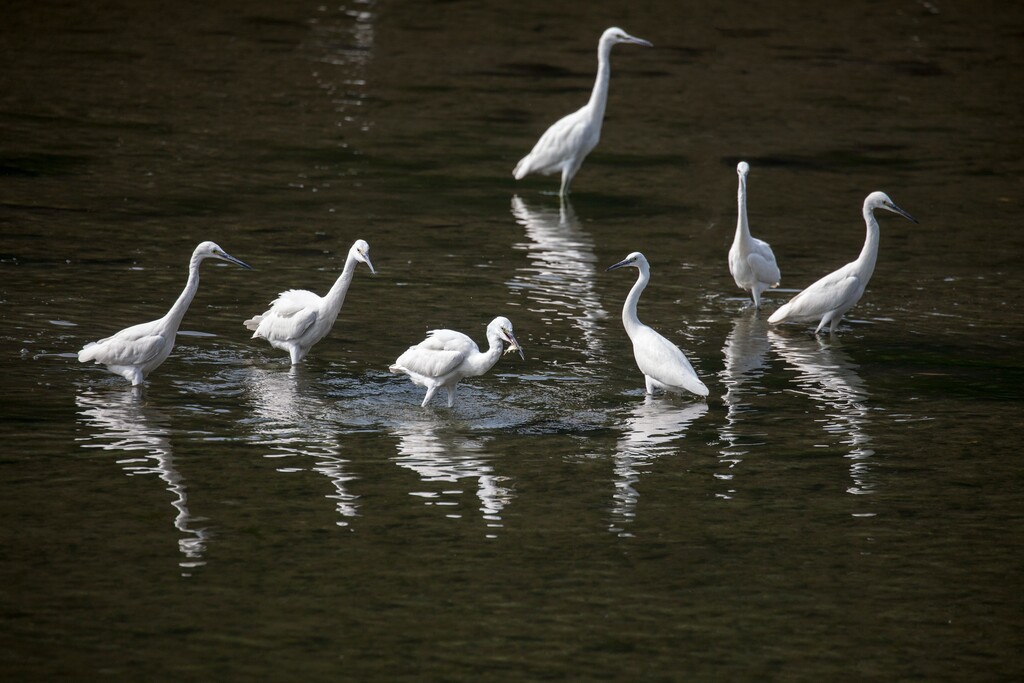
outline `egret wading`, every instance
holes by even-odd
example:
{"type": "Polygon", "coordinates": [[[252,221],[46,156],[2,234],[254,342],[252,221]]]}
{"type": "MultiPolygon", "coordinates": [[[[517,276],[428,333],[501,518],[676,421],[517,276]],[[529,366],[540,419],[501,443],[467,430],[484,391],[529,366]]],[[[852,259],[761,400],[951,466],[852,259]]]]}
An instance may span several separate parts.
{"type": "Polygon", "coordinates": [[[710,391],[698,377],[689,361],[678,347],[656,331],[640,322],[637,315],[637,305],[641,294],[650,281],[650,270],[648,260],[640,252],[633,252],[622,261],[609,267],[608,271],[623,267],[636,267],[639,272],[638,279],[631,289],[623,305],[622,314],[623,325],[632,342],[636,363],[645,377],[646,392],[651,395],[657,390],[680,392],[687,391],[705,398],[710,391]]]}
{"type": "Polygon", "coordinates": [[[517,181],[534,172],[546,175],[561,171],[560,197],[568,196],[571,182],[586,157],[598,143],[607,102],[610,73],[610,53],[613,46],[619,43],[629,43],[651,47],[650,42],[629,35],[619,28],[612,27],[603,32],[598,44],[598,71],[590,98],[587,105],[555,122],[540,138],[530,153],[520,160],[512,173],[517,181]]]}
{"type": "Polygon", "coordinates": [[[363,240],[358,240],[350,247],[342,273],[324,298],[308,290],[288,290],[281,293],[270,305],[269,310],[243,322],[245,327],[254,331],[252,337],[266,339],[272,347],[288,352],[293,365],[300,363],[314,345],[326,336],[333,326],[341,309],[358,263],[365,263],[372,273],[376,273],[369,258],[369,244],[363,240]]]}
{"type": "Polygon", "coordinates": [[[104,339],[86,344],[78,353],[79,362],[93,362],[106,366],[106,370],[126,378],[134,387],[143,384],[147,375],[164,362],[172,351],[179,326],[198,289],[200,264],[207,258],[216,258],[250,269],[248,265],[227,253],[212,241],[204,241],[197,246],[190,259],[188,280],[184,289],[169,311],[160,319],[132,326],[104,339]]]}
{"type": "Polygon", "coordinates": [[[766,289],[778,287],[781,277],[775,257],[769,244],[751,236],[748,223],[746,179],[749,173],[749,165],[742,161],[737,165],[738,183],[737,201],[738,205],[738,216],[735,237],[728,256],[730,271],[738,287],[751,293],[756,308],[760,308],[760,296],[766,289]]]}
{"type": "Polygon", "coordinates": [[[482,353],[475,342],[463,333],[447,329],[431,330],[424,341],[407,349],[388,369],[395,374],[406,374],[414,384],[425,387],[427,391],[421,406],[425,408],[439,388],[446,388],[448,396],[447,405],[451,408],[454,404],[457,383],[464,378],[483,375],[493,367],[503,353],[503,341],[509,344],[504,353],[518,351],[521,358],[525,359],[523,352],[513,333],[512,323],[506,318],[499,316],[488,324],[486,334],[489,347],[482,353]]]}
{"type": "Polygon", "coordinates": [[[885,193],[876,191],[867,196],[863,205],[863,216],[866,223],[866,239],[859,256],[856,260],[823,277],[799,293],[770,316],[767,322],[774,324],[790,321],[794,322],[819,321],[814,334],[819,334],[826,325],[830,325],[829,334],[835,332],[844,314],[856,304],[862,296],[874,270],[878,253],[880,232],[879,225],[873,213],[875,209],[882,208],[901,215],[915,223],[919,222],[914,217],[896,205],[885,193]]]}

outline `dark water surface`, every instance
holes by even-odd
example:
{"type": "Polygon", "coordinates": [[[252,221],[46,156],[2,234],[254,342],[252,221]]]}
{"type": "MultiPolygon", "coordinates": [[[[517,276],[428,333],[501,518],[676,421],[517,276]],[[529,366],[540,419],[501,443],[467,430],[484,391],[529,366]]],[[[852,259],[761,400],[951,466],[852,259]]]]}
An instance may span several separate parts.
{"type": "Polygon", "coordinates": [[[625,3],[387,2],[15,3],[0,22],[0,370],[3,374],[0,672],[5,680],[1019,680],[1024,674],[1024,481],[1019,448],[1023,400],[1022,267],[1024,6],[1018,3],[884,2],[637,2],[625,3]],[[575,180],[572,203],[559,206],[556,177],[513,181],[510,170],[550,122],[584,103],[594,77],[596,36],[616,24],[656,47],[617,46],[604,137],[575,180]],[[451,326],[480,340],[494,315],[509,316],[528,357],[505,356],[489,375],[463,383],[455,409],[418,407],[423,393],[386,367],[429,328],[451,326]],[[192,247],[210,238],[257,270],[208,263],[173,354],[140,392],[74,355],[84,343],[163,314],[182,288],[192,247]],[[813,339],[806,324],[767,329],[766,316],[796,291],[856,256],[865,238],[860,203],[871,190],[883,190],[921,222],[882,215],[880,260],[866,295],[834,338],[813,339]],[[290,286],[327,291],[355,238],[369,240],[377,276],[360,266],[335,330],[292,372],[283,353],[250,339],[241,323],[290,286]],[[650,257],[653,281],[640,302],[641,318],[681,345],[712,392],[707,402],[646,396],[618,315],[636,271],[603,271],[635,249],[650,257]],[[784,280],[757,314],[733,283],[725,260],[735,224],[736,161],[748,160],[751,226],[777,253],[784,280]]]}

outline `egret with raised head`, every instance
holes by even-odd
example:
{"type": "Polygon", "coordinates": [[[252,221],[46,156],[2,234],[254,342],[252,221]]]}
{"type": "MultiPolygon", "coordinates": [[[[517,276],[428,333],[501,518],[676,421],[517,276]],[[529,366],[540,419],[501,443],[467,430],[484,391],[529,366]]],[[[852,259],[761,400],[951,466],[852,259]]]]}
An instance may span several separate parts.
{"type": "Polygon", "coordinates": [[[453,407],[457,383],[465,378],[483,375],[494,366],[503,353],[518,352],[521,358],[525,359],[522,349],[514,336],[512,324],[507,318],[499,316],[488,324],[486,334],[489,347],[482,353],[475,342],[462,332],[446,329],[430,330],[426,339],[406,350],[388,369],[393,373],[407,375],[413,383],[426,388],[427,392],[421,406],[426,407],[438,389],[445,388],[448,394],[447,405],[453,407]],[[508,348],[504,349],[503,342],[508,343],[508,348]]]}
{"type": "Polygon", "coordinates": [[[78,358],[80,362],[93,362],[106,366],[106,370],[126,378],[134,387],[143,384],[147,375],[164,362],[172,351],[179,326],[198,289],[200,264],[207,258],[216,258],[250,269],[248,265],[227,253],[214,242],[204,241],[196,247],[190,259],[188,280],[185,287],[169,311],[162,318],[126,328],[112,336],[87,344],[79,351],[78,358]]]}
{"type": "Polygon", "coordinates": [[[901,215],[915,223],[919,221],[895,204],[885,193],[877,191],[867,195],[863,205],[863,216],[866,223],[866,238],[858,259],[823,277],[802,291],[773,313],[768,319],[768,323],[819,321],[814,334],[819,334],[826,325],[830,325],[829,334],[835,333],[844,314],[854,306],[862,296],[874,270],[878,253],[880,233],[879,225],[874,215],[874,209],[882,208],[901,215]]]}
{"type": "Polygon", "coordinates": [[[343,270],[328,293],[322,297],[308,290],[288,290],[280,293],[266,312],[244,321],[245,327],[254,331],[252,337],[266,339],[273,347],[288,352],[293,365],[300,363],[314,345],[326,336],[333,326],[341,309],[358,263],[365,263],[372,273],[376,273],[369,257],[369,244],[361,239],[355,241],[349,250],[343,270]]]}
{"type": "Polygon", "coordinates": [[[730,271],[737,285],[742,289],[750,291],[756,308],[760,308],[760,296],[766,289],[777,287],[781,277],[774,253],[768,243],[752,236],[748,226],[746,180],[749,173],[749,164],[741,160],[737,166],[738,182],[738,216],[735,236],[728,257],[730,271]]]}
{"type": "Polygon", "coordinates": [[[589,102],[581,108],[557,121],[542,135],[530,153],[521,159],[514,169],[513,175],[518,180],[533,172],[549,175],[561,171],[560,197],[568,196],[571,182],[586,157],[598,143],[607,102],[610,73],[610,51],[615,44],[628,43],[651,47],[651,42],[631,36],[620,28],[612,27],[603,32],[598,44],[598,71],[589,102]]]}
{"type": "Polygon", "coordinates": [[[656,331],[640,322],[637,315],[637,306],[640,296],[650,281],[649,263],[642,253],[633,252],[623,260],[609,267],[608,271],[623,267],[636,267],[639,272],[638,279],[631,289],[623,305],[622,314],[623,325],[632,342],[636,363],[645,377],[646,392],[651,395],[657,390],[680,392],[687,391],[705,398],[710,391],[699,378],[687,358],[678,347],[656,331]]]}

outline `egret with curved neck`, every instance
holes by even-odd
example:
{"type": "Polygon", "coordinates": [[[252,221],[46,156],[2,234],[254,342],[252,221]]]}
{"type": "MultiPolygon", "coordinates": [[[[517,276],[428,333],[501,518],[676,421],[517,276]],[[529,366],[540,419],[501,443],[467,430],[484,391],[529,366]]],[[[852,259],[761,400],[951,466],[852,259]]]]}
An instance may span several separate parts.
{"type": "Polygon", "coordinates": [[[388,369],[393,373],[407,375],[413,383],[428,389],[420,407],[426,407],[439,388],[446,388],[448,396],[447,404],[449,408],[453,406],[458,382],[465,378],[483,375],[494,366],[503,353],[518,351],[521,358],[525,358],[521,347],[514,336],[511,322],[507,318],[499,316],[489,323],[486,334],[489,348],[482,353],[474,341],[462,332],[446,329],[430,330],[425,340],[407,349],[388,369]],[[504,348],[503,342],[508,343],[508,348],[504,348]]]}
{"type": "Polygon", "coordinates": [[[863,205],[863,215],[866,225],[866,238],[858,258],[815,282],[773,313],[768,320],[771,325],[788,321],[797,322],[820,320],[814,334],[820,333],[829,324],[829,334],[834,334],[844,314],[860,300],[871,277],[876,264],[879,246],[880,229],[873,210],[881,208],[901,215],[915,223],[919,221],[895,204],[885,193],[876,191],[867,196],[863,205]]]}
{"type": "Polygon", "coordinates": [[[134,386],[142,385],[147,375],[164,362],[172,351],[180,324],[198,289],[200,264],[207,258],[215,258],[233,263],[248,269],[251,267],[227,253],[212,241],[204,241],[196,247],[190,259],[188,280],[185,287],[168,312],[157,320],[132,326],[104,339],[86,344],[78,353],[79,362],[94,362],[105,366],[108,371],[123,377],[134,386]]]}
{"type": "Polygon", "coordinates": [[[341,309],[358,263],[365,263],[372,273],[376,273],[369,257],[369,244],[363,240],[356,240],[349,250],[343,270],[327,294],[322,297],[308,290],[288,290],[281,293],[271,304],[267,311],[243,322],[246,328],[254,331],[252,337],[266,339],[273,347],[288,352],[293,365],[300,363],[314,345],[326,336],[332,328],[341,309]]]}
{"type": "Polygon", "coordinates": [[[679,392],[687,391],[705,398],[709,392],[706,386],[699,378],[687,358],[678,347],[656,331],[639,321],[637,307],[640,296],[650,281],[649,263],[642,253],[633,252],[622,261],[609,267],[608,271],[623,267],[636,267],[639,272],[638,279],[631,289],[623,305],[622,320],[625,329],[632,342],[635,360],[645,379],[646,392],[653,395],[656,390],[679,392]]]}
{"type": "Polygon", "coordinates": [[[747,213],[747,197],[746,180],[749,173],[749,165],[741,160],[737,166],[737,173],[739,178],[737,195],[738,215],[735,237],[728,256],[729,268],[738,287],[751,293],[756,308],[760,308],[760,296],[766,289],[777,287],[781,277],[774,253],[768,243],[753,237],[749,229],[747,213]]]}
{"type": "Polygon", "coordinates": [[[620,28],[612,27],[603,32],[598,45],[598,71],[589,101],[583,107],[559,120],[547,129],[529,154],[522,158],[513,170],[514,177],[518,180],[533,172],[549,175],[561,171],[561,184],[559,195],[563,197],[568,196],[571,182],[586,157],[598,143],[607,102],[610,74],[610,53],[613,46],[619,43],[629,43],[651,47],[651,42],[631,36],[620,28]]]}

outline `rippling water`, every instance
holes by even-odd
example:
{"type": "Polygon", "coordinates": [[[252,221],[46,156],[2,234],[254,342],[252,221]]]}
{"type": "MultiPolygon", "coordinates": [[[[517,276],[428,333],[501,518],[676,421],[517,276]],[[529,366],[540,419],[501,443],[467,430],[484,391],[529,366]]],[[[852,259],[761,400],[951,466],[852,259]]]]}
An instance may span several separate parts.
{"type": "Polygon", "coordinates": [[[968,9],[933,1],[814,8],[794,3],[592,3],[587,10],[547,3],[360,3],[218,3],[199,6],[12,4],[0,26],[0,212],[4,556],[0,563],[0,670],[11,680],[147,679],[304,680],[904,680],[1017,680],[1022,673],[1021,478],[1017,444],[1022,402],[1021,232],[1023,12],[1015,6],[968,9]],[[512,180],[511,169],[549,123],[582,104],[592,83],[597,35],[614,23],[656,46],[613,51],[611,95],[602,140],[575,180],[572,201],[559,202],[557,177],[512,180]],[[256,267],[252,272],[208,262],[172,357],[138,390],[74,356],[83,343],[164,314],[184,284],[189,253],[206,238],[256,267]],[[512,319],[527,359],[506,354],[489,374],[462,382],[455,409],[418,407],[424,392],[386,367],[430,328],[454,327],[483,343],[486,323],[498,314],[512,319]],[[824,273],[854,259],[865,238],[860,203],[871,190],[884,190],[922,223],[882,215],[879,264],[866,294],[834,337],[813,338],[810,326],[767,327],[769,312],[824,273]],[[329,290],[354,239],[369,240],[377,275],[358,270],[335,329],[297,368],[240,324],[289,287],[329,290]],[[653,265],[638,315],[683,348],[712,392],[707,401],[646,395],[618,314],[635,274],[604,269],[639,249],[653,265]],[[759,313],[735,287],[725,261],[735,223],[736,161],[748,160],[751,231],[773,244],[784,278],[759,313]]]}

